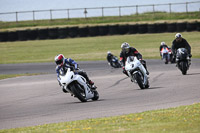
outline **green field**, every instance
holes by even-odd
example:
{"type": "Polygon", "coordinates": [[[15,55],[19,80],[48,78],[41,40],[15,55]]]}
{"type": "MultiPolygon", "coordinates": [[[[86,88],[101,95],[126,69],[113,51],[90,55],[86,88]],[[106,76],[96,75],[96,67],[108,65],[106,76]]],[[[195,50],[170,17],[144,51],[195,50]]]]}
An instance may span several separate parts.
{"type": "Polygon", "coordinates": [[[147,22],[149,23],[161,21],[165,21],[167,22],[180,20],[178,21],[192,21],[199,20],[200,18],[199,12],[187,12],[189,13],[184,12],[180,13],[176,13],[172,12],[173,13],[161,12],[146,12],[148,13],[137,14],[139,15],[136,14],[128,16],[124,16],[118,17],[120,16],[99,17],[94,17],[85,19],[83,18],[64,19],[44,20],[27,21],[11,22],[1,22],[0,20],[0,30],[4,31],[5,30],[15,30],[18,28],[33,28],[50,27],[55,26],[53,27],[68,26],[74,26],[72,25],[79,26],[88,25],[111,24],[130,23],[138,23],[147,22]]]}
{"type": "MultiPolygon", "coordinates": [[[[14,63],[49,62],[54,62],[54,58],[57,54],[61,53],[65,55],[65,57],[73,58],[75,60],[79,61],[106,60],[107,51],[111,51],[115,55],[119,56],[121,43],[127,42],[134,47],[142,54],[144,59],[156,59],[160,58],[159,53],[159,47],[161,41],[165,41],[171,47],[171,43],[174,38],[175,33],[159,33],[155,34],[138,34],[126,35],[104,36],[95,37],[77,38],[60,39],[52,40],[44,40],[28,41],[6,42],[0,42],[0,54],[1,52],[0,64],[14,63]]],[[[181,34],[187,39],[192,48],[192,52],[193,58],[200,58],[200,42],[199,38],[200,36],[200,32],[185,32],[181,34]]]]}
{"type": "Polygon", "coordinates": [[[33,133],[31,132],[38,133],[44,133],[49,132],[53,133],[72,132],[87,132],[94,133],[98,132],[100,133],[109,132],[107,133],[116,132],[127,132],[142,133],[146,132],[151,133],[157,133],[166,132],[175,133],[179,132],[184,133],[200,133],[200,103],[191,105],[178,107],[176,108],[164,109],[153,111],[147,111],[142,113],[138,113],[119,116],[111,117],[100,118],[75,121],[50,124],[48,124],[30,127],[19,128],[3,130],[0,130],[0,132],[5,133],[9,132],[12,133],[28,133],[26,132],[33,133]]]}

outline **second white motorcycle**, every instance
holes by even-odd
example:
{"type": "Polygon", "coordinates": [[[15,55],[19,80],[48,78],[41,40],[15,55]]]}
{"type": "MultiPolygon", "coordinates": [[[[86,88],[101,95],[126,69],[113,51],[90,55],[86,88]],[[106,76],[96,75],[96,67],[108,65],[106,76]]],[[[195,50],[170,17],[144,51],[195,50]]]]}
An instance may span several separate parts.
{"type": "Polygon", "coordinates": [[[147,72],[143,65],[141,63],[137,58],[136,56],[129,56],[126,61],[125,66],[125,70],[127,71],[129,78],[130,76],[131,81],[137,83],[141,89],[149,88],[149,83],[147,74],[146,74],[147,72]]]}

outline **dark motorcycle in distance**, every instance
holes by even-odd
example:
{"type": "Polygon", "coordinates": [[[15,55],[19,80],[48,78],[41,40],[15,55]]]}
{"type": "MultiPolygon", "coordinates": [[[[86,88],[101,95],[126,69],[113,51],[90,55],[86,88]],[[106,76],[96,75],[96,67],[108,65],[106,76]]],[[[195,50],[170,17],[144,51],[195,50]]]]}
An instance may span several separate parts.
{"type": "Polygon", "coordinates": [[[187,49],[183,48],[179,48],[177,51],[176,56],[177,67],[181,70],[182,74],[185,75],[187,74],[187,70],[188,70],[191,63],[191,60],[188,53],[187,49]]]}
{"type": "Polygon", "coordinates": [[[112,56],[112,60],[111,58],[110,62],[108,62],[109,65],[114,68],[121,68],[121,65],[117,57],[116,56],[112,56]]]}

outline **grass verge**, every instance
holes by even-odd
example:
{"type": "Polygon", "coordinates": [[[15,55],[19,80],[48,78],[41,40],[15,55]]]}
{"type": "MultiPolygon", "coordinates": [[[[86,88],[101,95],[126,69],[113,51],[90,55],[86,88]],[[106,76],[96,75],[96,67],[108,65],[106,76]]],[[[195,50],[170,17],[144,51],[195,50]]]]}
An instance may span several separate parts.
{"type": "MultiPolygon", "coordinates": [[[[80,61],[104,60],[106,60],[107,51],[111,51],[114,55],[119,56],[121,48],[120,49],[122,42],[127,42],[134,47],[142,54],[144,59],[160,59],[159,50],[160,42],[165,41],[168,46],[171,46],[171,42],[175,39],[174,38],[175,33],[159,33],[155,34],[138,34],[126,35],[104,36],[95,37],[75,38],[62,39],[50,40],[42,40],[28,41],[6,42],[0,42],[0,54],[1,52],[0,64],[15,63],[24,63],[47,62],[54,62],[54,58],[57,54],[61,53],[65,55],[65,57],[72,58],[75,60],[80,61]]],[[[191,45],[193,58],[200,58],[200,52],[199,54],[200,47],[200,43],[199,39],[200,35],[200,32],[183,32],[182,35],[189,43],[191,45]]]]}
{"type": "Polygon", "coordinates": [[[138,132],[136,133],[143,132],[153,133],[158,132],[156,133],[165,132],[171,132],[173,133],[182,132],[199,133],[200,129],[200,103],[199,103],[187,106],[183,106],[175,108],[165,109],[150,111],[139,113],[124,115],[112,117],[99,118],[95,119],[91,119],[75,121],[59,123],[40,125],[38,126],[19,128],[3,130],[0,130],[0,132],[10,132],[14,133],[21,132],[138,132]]]}

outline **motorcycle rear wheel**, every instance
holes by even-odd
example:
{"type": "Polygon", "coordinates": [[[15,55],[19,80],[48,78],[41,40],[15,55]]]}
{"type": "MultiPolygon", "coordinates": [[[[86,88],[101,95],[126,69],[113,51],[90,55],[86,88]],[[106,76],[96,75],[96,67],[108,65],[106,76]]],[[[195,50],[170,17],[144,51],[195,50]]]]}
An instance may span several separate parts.
{"type": "Polygon", "coordinates": [[[143,84],[143,80],[140,74],[139,73],[135,73],[134,76],[134,77],[136,80],[140,88],[143,89],[145,88],[143,84]]]}

